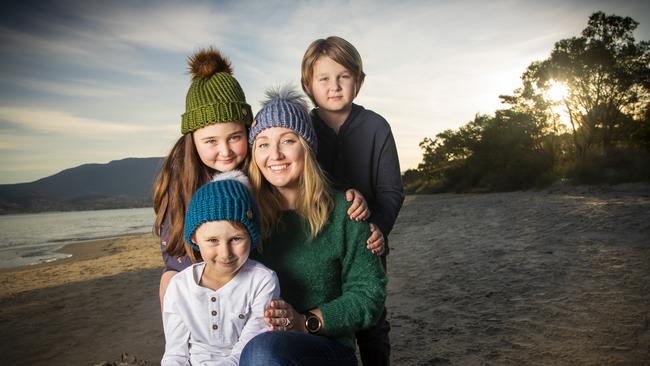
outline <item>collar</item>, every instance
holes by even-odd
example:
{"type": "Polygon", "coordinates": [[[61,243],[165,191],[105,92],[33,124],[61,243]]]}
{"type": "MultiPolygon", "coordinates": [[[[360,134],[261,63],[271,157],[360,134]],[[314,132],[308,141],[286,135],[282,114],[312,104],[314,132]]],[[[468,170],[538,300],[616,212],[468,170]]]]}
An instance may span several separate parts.
{"type": "MultiPolygon", "coordinates": [[[[350,112],[345,120],[339,129],[338,135],[340,135],[350,128],[350,125],[353,124],[356,118],[364,109],[362,106],[352,103],[352,106],[350,112]]],[[[333,133],[335,131],[329,127],[320,117],[317,112],[318,108],[314,108],[311,113],[312,119],[319,127],[325,128],[333,133]]]]}
{"type": "Polygon", "coordinates": [[[251,263],[249,258],[242,266],[239,271],[230,281],[220,288],[215,291],[205,287],[199,285],[200,280],[203,273],[205,269],[205,263],[201,262],[193,264],[191,268],[192,273],[191,274],[191,289],[193,293],[198,294],[215,294],[222,293],[222,297],[226,292],[226,294],[232,291],[241,280],[244,272],[248,271],[248,267],[252,264],[251,263]]]}

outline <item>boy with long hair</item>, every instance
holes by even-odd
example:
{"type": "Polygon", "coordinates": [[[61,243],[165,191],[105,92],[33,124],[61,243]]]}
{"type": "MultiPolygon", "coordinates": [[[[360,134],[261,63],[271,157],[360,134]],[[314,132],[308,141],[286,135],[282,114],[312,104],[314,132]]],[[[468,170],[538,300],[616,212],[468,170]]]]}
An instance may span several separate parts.
{"type": "MultiPolygon", "coordinates": [[[[316,107],[310,112],[318,140],[319,148],[317,156],[318,162],[338,189],[356,188],[367,200],[371,213],[371,230],[381,232],[385,238],[383,247],[370,249],[382,256],[382,262],[385,268],[388,251],[387,238],[394,224],[403,203],[404,195],[396,146],[390,127],[386,120],[376,113],[353,103],[365,79],[361,57],[355,47],[343,38],[332,36],[325,39],[319,39],[311,43],[303,57],[301,79],[302,87],[316,107]]],[[[389,365],[390,345],[388,335],[390,329],[385,310],[376,326],[357,333],[357,340],[363,365],[389,365]]]]}

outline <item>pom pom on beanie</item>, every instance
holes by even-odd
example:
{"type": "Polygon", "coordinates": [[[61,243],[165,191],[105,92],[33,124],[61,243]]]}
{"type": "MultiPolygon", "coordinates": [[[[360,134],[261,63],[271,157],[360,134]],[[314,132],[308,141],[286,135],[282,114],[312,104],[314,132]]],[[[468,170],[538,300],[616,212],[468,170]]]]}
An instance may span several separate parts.
{"type": "Polygon", "coordinates": [[[189,70],[193,80],[199,78],[211,78],[215,73],[222,72],[232,75],[233,73],[232,67],[230,61],[226,58],[217,50],[211,47],[204,50],[200,50],[188,58],[188,62],[189,70]]]}

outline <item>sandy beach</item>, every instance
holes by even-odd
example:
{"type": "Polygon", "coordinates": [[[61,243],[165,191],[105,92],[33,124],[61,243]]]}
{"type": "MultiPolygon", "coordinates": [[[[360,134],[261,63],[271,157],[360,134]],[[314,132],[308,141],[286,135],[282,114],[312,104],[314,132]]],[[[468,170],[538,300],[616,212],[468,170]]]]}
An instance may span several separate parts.
{"type": "MultiPolygon", "coordinates": [[[[390,239],[388,308],[393,349],[392,364],[398,365],[650,365],[650,184],[633,184],[608,187],[562,187],[540,191],[481,194],[446,194],[408,197],[390,239]]],[[[124,352],[155,365],[162,355],[164,344],[157,294],[161,261],[156,238],[149,234],[71,245],[61,250],[74,255],[70,259],[0,272],[0,348],[4,365],[94,365],[118,360],[124,352]]]]}
{"type": "Polygon", "coordinates": [[[163,352],[164,339],[157,295],[157,289],[161,271],[161,260],[157,239],[150,234],[68,245],[61,252],[73,254],[71,258],[49,263],[0,272],[0,346],[5,365],[91,365],[106,361],[119,360],[123,351],[142,358],[158,362],[163,352]]]}

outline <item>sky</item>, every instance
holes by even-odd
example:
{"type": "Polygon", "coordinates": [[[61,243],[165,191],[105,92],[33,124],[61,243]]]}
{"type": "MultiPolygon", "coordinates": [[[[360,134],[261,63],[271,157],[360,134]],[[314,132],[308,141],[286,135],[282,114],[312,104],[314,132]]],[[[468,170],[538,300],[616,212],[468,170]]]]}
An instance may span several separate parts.
{"type": "Polygon", "coordinates": [[[596,11],[631,17],[640,23],[635,33],[637,41],[650,39],[650,1],[590,1],[566,0],[532,1],[510,0],[480,1],[195,1],[30,1],[3,1],[0,25],[0,184],[30,182],[85,163],[104,163],[129,157],[166,156],[174,142],[180,137],[180,117],[185,107],[185,98],[190,82],[185,59],[199,48],[214,46],[228,57],[255,113],[267,88],[291,82],[299,89],[301,58],[312,40],[337,34],[351,42],[362,55],[366,79],[355,102],[382,115],[390,124],[396,141],[402,171],[417,167],[423,155],[418,145],[425,137],[432,137],[447,129],[456,129],[472,120],[477,113],[490,114],[503,106],[497,96],[510,93],[521,84],[520,76],[531,62],[548,58],[556,40],[578,36],[586,26],[589,15],[596,11]]]}

